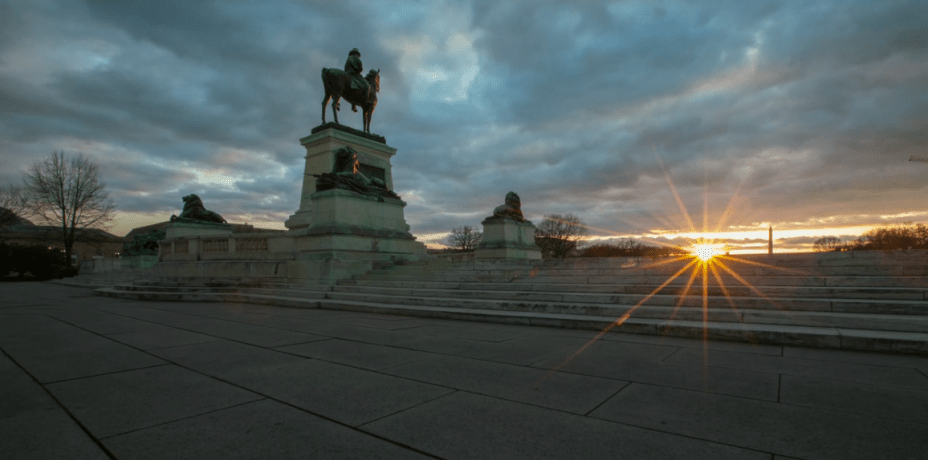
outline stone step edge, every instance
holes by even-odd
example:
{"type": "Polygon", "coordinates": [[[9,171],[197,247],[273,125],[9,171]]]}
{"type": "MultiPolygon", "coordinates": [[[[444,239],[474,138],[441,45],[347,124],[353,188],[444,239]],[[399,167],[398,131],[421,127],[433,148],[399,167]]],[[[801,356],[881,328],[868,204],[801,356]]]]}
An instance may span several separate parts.
{"type": "MultiPolygon", "coordinates": [[[[438,301],[457,301],[473,303],[495,302],[500,303],[524,303],[562,305],[566,306],[575,305],[583,305],[597,307],[631,307],[631,304],[611,304],[599,302],[531,300],[483,298],[449,297],[405,295],[400,295],[373,293],[358,293],[339,291],[329,291],[333,294],[344,295],[375,296],[398,300],[411,298],[418,299],[432,299],[438,301]]],[[[748,299],[756,301],[761,300],[772,300],[776,302],[826,302],[855,303],[862,304],[878,302],[896,306],[925,306],[928,314],[928,302],[921,300],[875,299],[831,298],[793,298],[733,296],[734,301],[748,299]]],[[[727,301],[724,296],[709,296],[710,301],[727,301]]],[[[623,295],[647,297],[642,294],[615,294],[623,295]]],[[[681,308],[702,308],[699,306],[681,306],[681,308]]],[[[791,311],[823,311],[821,310],[787,310],[791,311]]],[[[767,308],[761,311],[769,311],[767,308]]]]}
{"type": "MultiPolygon", "coordinates": [[[[542,295],[601,296],[606,295],[638,297],[642,298],[647,297],[665,299],[670,298],[676,300],[681,296],[696,298],[701,298],[701,294],[665,294],[661,293],[653,294],[627,293],[547,291],[539,290],[524,291],[518,290],[445,289],[431,288],[408,288],[398,287],[337,285],[341,287],[355,287],[373,291],[379,289],[407,290],[412,295],[418,294],[422,297],[449,299],[486,300],[508,301],[512,299],[491,297],[483,298],[456,296],[449,297],[424,293],[420,291],[433,291],[452,294],[460,293],[491,292],[508,296],[520,294],[529,295],[542,295]]],[[[758,301],[765,300],[775,302],[834,302],[865,303],[882,302],[893,305],[924,305],[928,309],[928,303],[923,299],[901,299],[850,297],[812,297],[798,296],[794,297],[772,296],[759,296],[753,295],[729,295],[734,301],[743,300],[758,301]]],[[[361,295],[369,292],[354,292],[332,288],[328,290],[335,293],[356,294],[361,295]]],[[[370,294],[389,296],[409,297],[409,295],[401,295],[378,292],[374,292],[370,294]]],[[[709,299],[725,299],[725,295],[715,294],[708,294],[709,299]]],[[[576,303],[572,301],[549,301],[553,303],[576,303]]],[[[547,302],[542,299],[538,302],[547,302]]],[[[584,301],[575,301],[580,304],[584,301]]]]}
{"type": "Polygon", "coordinates": [[[219,287],[211,286],[169,286],[145,284],[127,283],[119,283],[108,286],[115,289],[129,292],[134,291],[146,292],[183,293],[189,293],[193,294],[200,293],[233,294],[237,293],[246,294],[262,294],[263,291],[303,293],[307,293],[332,292],[332,285],[285,285],[268,287],[260,286],[246,286],[242,287],[230,286],[223,286],[219,287]]]}
{"type": "MultiPolygon", "coordinates": [[[[330,292],[351,295],[377,295],[402,298],[421,297],[445,300],[459,299],[469,301],[505,301],[542,302],[572,305],[586,303],[597,305],[604,305],[600,302],[535,300],[529,299],[510,299],[514,295],[543,295],[600,296],[607,295],[640,297],[645,298],[648,294],[622,293],[598,293],[551,291],[530,291],[508,290],[488,291],[500,293],[503,298],[491,297],[469,297],[453,295],[459,293],[489,292],[484,290],[470,289],[384,288],[382,289],[406,290],[410,293],[405,295],[376,292],[352,292],[348,290],[336,290],[333,285],[319,284],[252,286],[191,286],[163,285],[144,283],[128,283],[124,282],[103,284],[98,287],[110,286],[127,290],[139,290],[154,289],[149,292],[194,292],[212,290],[234,290],[242,292],[264,290],[276,290],[284,292],[330,292]],[[168,289],[177,289],[177,291],[168,291],[168,289]],[[453,294],[442,296],[442,293],[453,294]],[[420,291],[435,291],[424,293],[420,291]]],[[[914,306],[924,305],[928,311],[928,303],[923,300],[874,298],[830,297],[760,297],[752,295],[731,295],[733,301],[745,300],[752,301],[771,301],[775,303],[798,302],[840,302],[861,304],[879,302],[889,305],[914,306]]],[[[678,300],[682,294],[659,294],[652,294],[652,298],[678,300]]],[[[722,295],[712,294],[708,296],[713,302],[726,297],[722,295]]],[[[383,287],[358,286],[362,291],[373,290],[383,287]]],[[[687,294],[685,297],[702,298],[695,294],[687,294]]],[[[691,305],[683,308],[693,308],[691,305]]]]}
{"type": "Polygon", "coordinates": [[[197,302],[211,302],[248,303],[295,308],[319,308],[320,298],[300,298],[262,294],[240,293],[187,293],[144,291],[124,291],[108,287],[103,287],[94,290],[95,295],[116,298],[139,300],[197,302]]]}
{"type": "MultiPolygon", "coordinates": [[[[640,281],[623,279],[595,280],[588,279],[568,281],[561,279],[554,280],[532,279],[511,280],[507,279],[476,279],[408,277],[400,279],[383,277],[381,278],[353,278],[349,280],[339,280],[337,284],[362,283],[435,283],[460,284],[464,283],[497,284],[518,284],[533,285],[537,284],[574,285],[578,284],[594,286],[613,285],[617,286],[636,285],[658,286],[664,282],[667,278],[657,277],[653,280],[640,281]]],[[[897,288],[928,289],[928,277],[873,277],[866,279],[859,277],[836,277],[816,279],[814,283],[791,283],[769,284],[771,277],[757,277],[768,284],[756,283],[743,277],[752,286],[757,288],[768,287],[807,287],[838,288],[897,288]],[[912,281],[913,279],[919,282],[899,285],[900,281],[912,281]],[[896,284],[890,285],[884,283],[892,280],[896,284]]],[[[687,283],[687,279],[681,277],[672,281],[667,285],[678,287],[687,283]]],[[[728,286],[742,286],[738,281],[724,284],[728,286]]],[[[709,284],[716,285],[715,279],[709,284]]]]}
{"type": "MultiPolygon", "coordinates": [[[[864,330],[826,327],[710,322],[679,320],[657,320],[629,318],[620,325],[610,328],[615,332],[756,343],[765,343],[860,351],[876,351],[928,355],[928,333],[918,333],[864,330]]],[[[616,322],[616,318],[561,314],[520,312],[439,307],[421,307],[361,302],[337,301],[327,299],[319,301],[319,308],[325,309],[357,311],[376,313],[527,325],[579,329],[602,330],[616,322]]]]}
{"type": "MultiPolygon", "coordinates": [[[[602,308],[625,310],[636,308],[643,311],[665,313],[677,310],[687,315],[703,310],[701,306],[685,305],[680,306],[643,304],[637,307],[631,304],[575,303],[568,302],[516,301],[501,299],[471,299],[377,295],[373,294],[356,294],[362,296],[389,297],[398,301],[390,302],[372,302],[361,300],[331,298],[329,294],[337,294],[350,297],[353,293],[318,290],[279,290],[269,293],[260,291],[275,291],[271,289],[261,289],[243,288],[238,292],[125,290],[122,285],[104,287],[98,291],[104,295],[123,298],[136,298],[142,300],[155,300],[235,302],[249,296],[281,300],[326,300],[340,302],[349,302],[372,303],[387,305],[405,305],[410,298],[426,304],[430,301],[451,301],[467,303],[476,305],[488,303],[520,303],[602,308]],[[309,295],[314,295],[312,299],[305,299],[309,295]]],[[[786,318],[793,316],[849,318],[904,322],[918,321],[928,315],[905,314],[869,313],[817,310],[793,310],[746,308],[740,308],[735,312],[742,317],[748,315],[774,320],[779,316],[786,318]]],[[[524,310],[502,308],[450,307],[431,306],[435,308],[455,308],[479,311],[499,311],[524,312],[524,310]]],[[[708,307],[708,314],[723,315],[730,312],[730,306],[708,307]]],[[[558,314],[547,312],[537,312],[548,314],[558,314]]],[[[417,308],[421,305],[409,305],[417,308]]],[[[596,316],[578,314],[578,316],[596,316]]]]}

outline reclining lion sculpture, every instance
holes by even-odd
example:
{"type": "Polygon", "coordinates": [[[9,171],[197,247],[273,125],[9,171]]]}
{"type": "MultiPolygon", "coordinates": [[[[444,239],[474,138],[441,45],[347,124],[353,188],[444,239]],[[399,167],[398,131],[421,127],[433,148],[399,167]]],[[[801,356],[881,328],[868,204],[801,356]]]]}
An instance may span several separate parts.
{"type": "Polygon", "coordinates": [[[227,223],[227,221],[218,214],[205,208],[201,199],[197,194],[191,194],[183,197],[184,206],[180,216],[172,215],[170,221],[204,222],[227,223]]]}

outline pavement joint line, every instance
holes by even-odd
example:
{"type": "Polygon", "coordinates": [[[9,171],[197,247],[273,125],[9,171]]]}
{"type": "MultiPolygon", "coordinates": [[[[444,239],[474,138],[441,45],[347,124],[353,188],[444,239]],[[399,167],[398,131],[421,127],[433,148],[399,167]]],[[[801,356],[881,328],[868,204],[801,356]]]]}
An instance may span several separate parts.
{"type": "Polygon", "coordinates": [[[100,450],[112,460],[118,460],[116,456],[102,443],[100,439],[96,438],[82,422],[52,393],[31,373],[10,355],[0,346],[0,351],[12,362],[34,381],[33,382],[41,388],[67,415],[85,434],[89,439],[97,445],[100,450]]]}
{"type": "Polygon", "coordinates": [[[914,368],[914,370],[915,370],[923,375],[927,378],[928,378],[928,372],[927,372],[920,368],[914,368]]]}
{"type": "Polygon", "coordinates": [[[625,385],[622,386],[611,395],[607,397],[593,408],[582,415],[586,417],[599,408],[604,404],[613,398],[619,393],[623,390],[631,385],[632,381],[626,381],[625,385]]]}
{"type": "Polygon", "coordinates": [[[767,454],[772,458],[777,455],[785,456],[791,459],[796,458],[783,454],[778,454],[773,452],[762,450],[752,447],[724,442],[712,439],[703,438],[678,432],[661,429],[645,425],[640,425],[623,421],[616,421],[597,417],[593,415],[589,415],[588,417],[595,420],[607,422],[619,425],[628,426],[650,431],[696,440],[701,442],[727,446],[745,450],[767,454]]]}
{"type": "MultiPolygon", "coordinates": [[[[192,343],[173,345],[163,347],[151,348],[145,350],[145,351],[162,350],[188,346],[204,344],[213,343],[224,341],[230,341],[232,340],[221,338],[217,338],[217,340],[213,340],[209,341],[192,343]]],[[[121,342],[120,343],[125,345],[125,343],[121,342]]]]}
{"type": "MultiPolygon", "coordinates": [[[[681,351],[684,347],[679,347],[679,345],[676,349],[667,356],[662,359],[661,362],[665,362],[669,359],[674,355],[681,351]]],[[[666,346],[664,345],[657,345],[660,346],[666,346]]],[[[670,347],[669,344],[668,347],[670,347]]]]}
{"type": "Polygon", "coordinates": [[[111,438],[128,434],[178,422],[210,414],[221,411],[238,407],[249,404],[256,403],[269,399],[259,393],[248,390],[252,393],[263,396],[259,399],[247,401],[216,409],[208,410],[204,412],[183,417],[143,427],[137,428],[123,432],[113,434],[100,438],[101,441],[111,438]]]}
{"type": "Polygon", "coordinates": [[[278,350],[282,347],[287,347],[307,344],[311,343],[315,343],[326,342],[336,339],[335,337],[326,337],[325,339],[319,340],[302,342],[290,344],[276,345],[267,348],[270,350],[278,351],[288,353],[293,354],[284,350],[278,350]]]}
{"type": "Polygon", "coordinates": [[[107,372],[104,373],[70,378],[59,380],[47,382],[43,383],[46,385],[49,385],[68,382],[85,379],[118,374],[126,372],[131,372],[135,371],[156,368],[165,366],[170,364],[166,362],[165,363],[142,367],[135,368],[123,369],[117,371],[107,372]]]}
{"type": "MultiPolygon", "coordinates": [[[[467,393],[470,391],[449,387],[444,387],[452,390],[451,392],[437,396],[428,400],[421,402],[412,406],[401,409],[394,412],[365,422],[357,427],[360,431],[365,426],[376,422],[410,410],[428,403],[430,403],[455,394],[459,392],[467,393]]],[[[473,394],[479,394],[478,392],[473,394]]]]}
{"type": "Polygon", "coordinates": [[[776,401],[777,403],[781,403],[781,396],[782,382],[782,378],[783,374],[778,374],[777,385],[777,396],[776,401]]]}
{"type": "MultiPolygon", "coordinates": [[[[423,361],[435,359],[436,357],[431,356],[427,357],[408,362],[398,364],[384,368],[378,370],[383,372],[407,365],[412,364],[423,362],[423,361]]],[[[393,375],[392,373],[387,375],[393,375]]]]}

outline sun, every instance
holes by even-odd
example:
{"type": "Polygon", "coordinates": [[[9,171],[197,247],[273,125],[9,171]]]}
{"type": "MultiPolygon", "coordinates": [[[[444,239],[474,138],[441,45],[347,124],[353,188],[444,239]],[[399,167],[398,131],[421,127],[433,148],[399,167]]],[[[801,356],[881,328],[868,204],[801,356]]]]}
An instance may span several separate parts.
{"type": "Polygon", "coordinates": [[[723,253],[721,245],[719,244],[700,242],[695,245],[691,251],[692,254],[703,262],[707,262],[716,256],[723,253]]]}

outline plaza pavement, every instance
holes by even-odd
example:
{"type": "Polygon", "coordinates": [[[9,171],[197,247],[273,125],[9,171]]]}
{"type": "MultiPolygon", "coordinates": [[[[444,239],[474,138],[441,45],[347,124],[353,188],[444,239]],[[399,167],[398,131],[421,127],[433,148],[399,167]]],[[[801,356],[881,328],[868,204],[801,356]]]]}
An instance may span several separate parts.
{"type": "Polygon", "coordinates": [[[427,458],[458,459],[925,459],[928,453],[928,358],[909,356],[691,340],[610,333],[591,343],[596,332],[240,304],[148,302],[97,297],[90,290],[49,283],[0,283],[0,459],[408,459],[427,458]]]}

